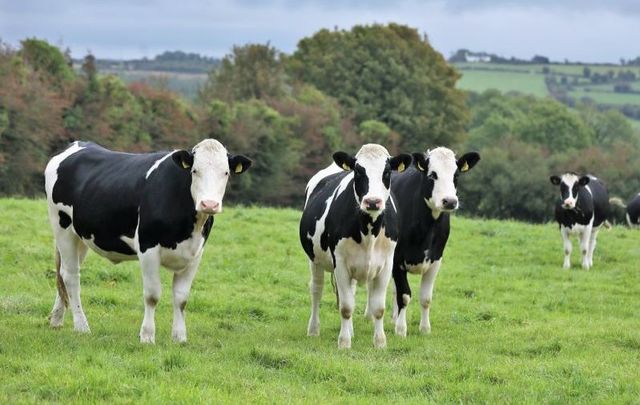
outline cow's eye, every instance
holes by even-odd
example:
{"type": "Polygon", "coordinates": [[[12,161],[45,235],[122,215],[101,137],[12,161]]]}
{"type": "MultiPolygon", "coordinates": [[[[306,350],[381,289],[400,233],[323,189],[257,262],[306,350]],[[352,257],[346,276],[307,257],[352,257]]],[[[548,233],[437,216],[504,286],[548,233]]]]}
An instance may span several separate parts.
{"type": "Polygon", "coordinates": [[[225,176],[228,176],[229,174],[228,170],[226,173],[225,171],[225,176]]]}
{"type": "Polygon", "coordinates": [[[438,178],[438,177],[436,172],[432,172],[428,174],[428,178],[433,180],[437,180],[438,178]]]}
{"type": "Polygon", "coordinates": [[[194,175],[196,175],[198,173],[196,169],[194,169],[190,172],[194,175]]]}

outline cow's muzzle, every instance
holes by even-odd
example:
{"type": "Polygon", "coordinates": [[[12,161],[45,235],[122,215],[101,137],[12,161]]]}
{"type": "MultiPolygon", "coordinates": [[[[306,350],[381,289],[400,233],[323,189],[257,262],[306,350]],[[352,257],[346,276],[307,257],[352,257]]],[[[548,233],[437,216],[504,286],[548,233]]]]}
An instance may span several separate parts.
{"type": "Polygon", "coordinates": [[[216,201],[212,200],[205,200],[201,201],[198,207],[198,211],[206,214],[213,215],[221,212],[222,211],[222,207],[220,203],[216,201]]]}
{"type": "Polygon", "coordinates": [[[378,198],[367,198],[362,201],[363,208],[367,211],[378,211],[382,209],[383,207],[383,203],[382,199],[378,198]]]}

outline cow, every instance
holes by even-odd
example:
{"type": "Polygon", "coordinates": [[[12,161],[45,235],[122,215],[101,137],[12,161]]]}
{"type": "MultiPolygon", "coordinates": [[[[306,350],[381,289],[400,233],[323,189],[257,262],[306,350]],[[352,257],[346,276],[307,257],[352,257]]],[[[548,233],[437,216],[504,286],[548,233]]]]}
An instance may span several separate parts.
{"type": "Polygon", "coordinates": [[[395,204],[390,191],[391,172],[404,170],[411,162],[411,155],[401,154],[392,157],[384,147],[376,144],[365,144],[355,156],[341,151],[333,154],[334,164],[320,171],[309,180],[306,189],[306,199],[300,223],[299,234],[302,246],[309,259],[311,303],[311,313],[307,332],[309,336],[318,336],[320,331],[319,307],[324,281],[324,272],[331,272],[335,278],[341,323],[337,346],[342,349],[350,349],[353,335],[352,316],[354,312],[356,282],[367,283],[367,300],[366,315],[374,320],[373,344],[377,349],[387,346],[383,325],[386,291],[391,275],[394,249],[398,238],[398,228],[395,204]]]}
{"type": "Polygon", "coordinates": [[[172,339],[177,342],[185,342],[187,338],[184,313],[192,282],[199,266],[205,244],[214,223],[214,215],[222,212],[222,201],[230,174],[243,174],[251,165],[251,160],[242,155],[231,155],[219,141],[207,138],[191,149],[142,154],[114,152],[93,143],[76,141],[60,153],[51,158],[45,169],[45,187],[48,205],[48,214],[55,241],[55,253],[58,291],[50,317],[50,325],[55,328],[62,327],[66,307],[70,307],[73,316],[74,330],[78,332],[91,332],[80,301],[80,266],[90,248],[113,263],[137,259],[141,266],[143,282],[144,316],[139,335],[141,343],[155,343],[155,309],[161,295],[160,265],[173,272],[173,316],[172,339]]]}
{"type": "Polygon", "coordinates": [[[597,177],[590,175],[581,176],[573,172],[569,172],[560,176],[554,175],[550,176],[550,181],[553,185],[560,186],[561,199],[555,203],[555,218],[559,226],[564,245],[564,256],[563,269],[571,268],[570,258],[572,250],[570,235],[576,233],[580,236],[580,246],[582,257],[582,267],[588,271],[593,265],[593,255],[596,245],[596,238],[601,226],[606,225],[606,221],[610,214],[610,209],[608,193],[604,184],[597,177]]]}
{"type": "Polygon", "coordinates": [[[614,197],[609,200],[610,204],[623,208],[625,212],[624,214],[626,221],[627,225],[631,228],[636,228],[640,227],[640,193],[638,193],[627,202],[625,205],[620,198],[614,197]]]}
{"type": "Polygon", "coordinates": [[[391,184],[391,189],[396,201],[401,232],[395,250],[393,269],[394,290],[393,313],[396,334],[403,337],[407,335],[406,311],[411,298],[411,292],[406,273],[421,275],[420,300],[422,309],[420,325],[420,332],[429,333],[431,329],[429,316],[435,279],[440,269],[443,255],[450,232],[450,214],[459,208],[456,186],[459,175],[467,172],[479,162],[481,156],[476,152],[468,152],[457,160],[453,151],[444,147],[438,147],[425,153],[413,153],[413,165],[403,173],[393,174],[391,184]]]}

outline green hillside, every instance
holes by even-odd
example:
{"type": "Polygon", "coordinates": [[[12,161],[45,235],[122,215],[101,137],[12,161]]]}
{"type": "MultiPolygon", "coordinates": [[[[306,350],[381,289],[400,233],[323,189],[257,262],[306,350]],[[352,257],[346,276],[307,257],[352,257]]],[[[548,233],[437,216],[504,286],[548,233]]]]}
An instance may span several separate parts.
{"type": "MultiPolygon", "coordinates": [[[[156,346],[142,346],[137,336],[143,312],[140,272],[135,262],[114,265],[90,252],[82,271],[82,297],[92,333],[80,336],[72,331],[69,313],[62,330],[50,330],[47,319],[55,294],[51,236],[43,200],[0,200],[0,337],[0,403],[47,402],[241,402],[386,403],[390,402],[587,403],[633,403],[640,399],[640,338],[638,297],[640,293],[640,233],[621,228],[601,232],[592,270],[561,270],[562,248],[557,226],[455,218],[445,262],[436,284],[432,313],[433,332],[427,336],[418,335],[419,311],[416,299],[409,309],[409,336],[404,340],[393,335],[391,321],[386,316],[387,350],[372,348],[372,325],[364,317],[364,287],[358,291],[353,348],[350,352],[337,351],[339,317],[328,279],[321,307],[322,333],[318,339],[305,336],[309,308],[307,263],[296,236],[300,211],[241,207],[227,209],[217,218],[187,308],[188,344],[178,346],[170,341],[171,315],[170,272],[163,271],[164,293],[156,314],[157,329],[156,346]]],[[[415,294],[419,278],[409,278],[415,294]]]]}

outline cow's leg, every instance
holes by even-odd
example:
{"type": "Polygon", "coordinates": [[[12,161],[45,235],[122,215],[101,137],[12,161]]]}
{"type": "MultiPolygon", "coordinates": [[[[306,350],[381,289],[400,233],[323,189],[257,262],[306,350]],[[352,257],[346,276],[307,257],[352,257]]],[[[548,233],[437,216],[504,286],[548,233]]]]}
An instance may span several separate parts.
{"type": "Polygon", "coordinates": [[[564,257],[563,268],[568,270],[571,266],[570,261],[572,250],[572,243],[570,237],[569,229],[561,225],[561,235],[563,239],[564,253],[564,257]]]}
{"type": "Polygon", "coordinates": [[[142,273],[143,283],[143,294],[145,309],[144,316],[140,331],[140,339],[141,343],[155,343],[155,309],[160,299],[161,293],[160,268],[160,255],[159,248],[157,247],[140,254],[139,259],[142,273]]]}
{"type": "Polygon", "coordinates": [[[307,336],[319,336],[320,332],[320,325],[319,310],[324,284],[324,273],[323,269],[318,267],[311,261],[309,261],[309,266],[311,278],[310,283],[311,307],[311,315],[308,323],[307,336]]]}
{"type": "Polygon", "coordinates": [[[592,225],[587,225],[583,230],[582,234],[580,236],[580,246],[582,258],[582,266],[585,270],[589,270],[590,265],[589,262],[589,244],[591,239],[592,229],[592,225]]]}
{"type": "Polygon", "coordinates": [[[406,337],[407,333],[407,325],[406,316],[408,305],[411,299],[411,291],[407,277],[407,272],[396,265],[393,269],[393,277],[395,293],[394,300],[394,308],[398,308],[397,315],[395,321],[395,333],[400,336],[406,337]]]}
{"type": "Polygon", "coordinates": [[[338,262],[335,269],[336,288],[337,286],[339,301],[339,309],[341,317],[341,327],[338,339],[338,347],[341,349],[347,349],[351,348],[351,331],[353,330],[352,317],[355,306],[355,299],[353,292],[351,281],[352,281],[351,276],[348,274],[346,265],[338,262]]]}
{"type": "Polygon", "coordinates": [[[431,331],[430,318],[429,319],[434,284],[441,265],[441,258],[432,263],[427,271],[422,275],[420,297],[420,301],[422,309],[421,315],[420,328],[420,333],[428,333],[431,331]]]}
{"type": "Polygon", "coordinates": [[[593,265],[593,254],[596,246],[596,242],[598,231],[599,233],[599,228],[594,228],[591,230],[591,234],[589,242],[588,255],[588,265],[590,269],[593,265]]]}
{"type": "MultiPolygon", "coordinates": [[[[80,296],[80,256],[86,254],[86,247],[78,237],[69,230],[66,230],[56,235],[56,247],[60,255],[60,271],[65,288],[68,295],[69,302],[69,306],[73,316],[74,326],[74,331],[85,333],[91,332],[82,307],[80,296]]],[[[57,323],[61,325],[64,312],[63,303],[61,298],[58,293],[52,314],[51,322],[52,326],[58,326],[57,323]]]]}
{"type": "Polygon", "coordinates": [[[174,274],[173,281],[173,316],[172,337],[174,341],[182,343],[187,341],[187,334],[184,313],[193,280],[198,270],[201,259],[202,251],[183,271],[174,274]]]}
{"type": "Polygon", "coordinates": [[[377,276],[368,282],[368,307],[373,318],[374,324],[373,343],[375,348],[382,348],[386,347],[386,336],[384,330],[384,318],[386,295],[387,288],[392,271],[392,264],[388,263],[385,267],[377,276]]]}

